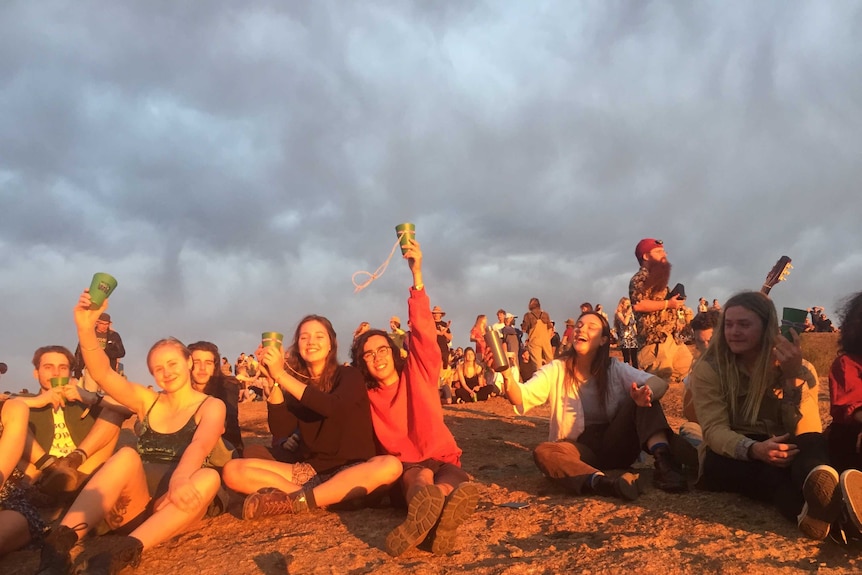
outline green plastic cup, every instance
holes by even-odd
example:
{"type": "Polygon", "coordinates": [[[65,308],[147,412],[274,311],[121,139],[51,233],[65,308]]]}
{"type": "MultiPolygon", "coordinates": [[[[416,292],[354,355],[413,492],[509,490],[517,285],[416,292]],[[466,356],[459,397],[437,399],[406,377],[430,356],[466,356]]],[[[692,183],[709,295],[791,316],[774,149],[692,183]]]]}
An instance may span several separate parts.
{"type": "Polygon", "coordinates": [[[790,341],[794,341],[790,331],[791,327],[801,334],[805,328],[805,322],[808,314],[807,310],[784,307],[782,313],[782,317],[780,330],[783,336],[785,337],[790,341]]]}
{"type": "Polygon", "coordinates": [[[108,273],[99,272],[93,275],[89,291],[91,299],[91,305],[90,309],[99,309],[103,303],[117,287],[117,280],[108,273]]]}
{"type": "Polygon", "coordinates": [[[408,239],[415,239],[415,224],[407,222],[409,223],[402,223],[395,227],[395,229],[399,238],[399,242],[401,247],[402,255],[407,252],[407,243],[408,239]]]}
{"type": "Polygon", "coordinates": [[[68,384],[70,379],[69,377],[55,377],[50,379],[50,383],[52,388],[63,386],[68,384]]]}
{"type": "Polygon", "coordinates": [[[262,341],[262,346],[265,347],[275,346],[276,347],[282,347],[284,335],[279,332],[263,332],[261,337],[262,341]]]}

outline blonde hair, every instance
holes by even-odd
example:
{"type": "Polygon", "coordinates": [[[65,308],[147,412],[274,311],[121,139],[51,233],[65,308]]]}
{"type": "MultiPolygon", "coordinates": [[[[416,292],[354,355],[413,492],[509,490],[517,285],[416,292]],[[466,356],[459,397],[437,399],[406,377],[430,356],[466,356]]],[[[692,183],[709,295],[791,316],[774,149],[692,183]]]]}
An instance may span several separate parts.
{"type": "Polygon", "coordinates": [[[744,421],[735,423],[752,425],[756,422],[764,396],[774,385],[779,375],[772,356],[772,352],[779,330],[777,315],[774,305],[768,297],[759,292],[748,291],[736,294],[729,299],[724,306],[714,335],[703,357],[717,373],[728,404],[732,425],[738,413],[744,421]],[[738,361],[738,356],[730,350],[725,337],[725,315],[729,309],[738,306],[753,312],[760,320],[762,325],[762,334],[756,363],[748,377],[749,385],[740,411],[737,402],[743,390],[742,382],[743,378],[738,361]]]}

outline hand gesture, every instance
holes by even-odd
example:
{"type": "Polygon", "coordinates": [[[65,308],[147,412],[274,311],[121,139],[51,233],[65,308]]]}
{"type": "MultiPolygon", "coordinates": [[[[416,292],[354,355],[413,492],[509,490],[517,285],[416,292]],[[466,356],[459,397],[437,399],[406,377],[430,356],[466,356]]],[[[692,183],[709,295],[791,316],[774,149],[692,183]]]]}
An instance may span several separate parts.
{"type": "Polygon", "coordinates": [[[40,408],[48,405],[52,405],[53,410],[56,411],[60,408],[65,406],[66,399],[61,391],[62,388],[47,388],[49,389],[44,389],[36,396],[29,398],[25,398],[25,402],[32,408],[40,408]]]}
{"type": "Polygon", "coordinates": [[[80,392],[80,388],[73,384],[68,384],[56,388],[62,395],[66,401],[74,401],[82,403],[88,403],[83,400],[80,392]]]}
{"type": "Polygon", "coordinates": [[[263,347],[262,342],[254,352],[256,358],[258,362],[258,376],[263,376],[268,383],[271,383],[273,379],[271,375],[269,370],[264,363],[263,360],[264,355],[267,348],[263,347]]]}
{"type": "Polygon", "coordinates": [[[679,294],[678,294],[668,300],[668,307],[671,309],[677,309],[682,308],[685,304],[685,299],[681,298],[679,294]]]}
{"type": "Polygon", "coordinates": [[[282,444],[283,449],[290,452],[294,452],[298,449],[299,445],[299,433],[294,433],[285,440],[282,444]]]}
{"type": "Polygon", "coordinates": [[[189,477],[179,477],[173,476],[170,481],[168,493],[155,505],[155,510],[159,511],[170,503],[174,504],[180,510],[187,513],[194,513],[203,507],[204,501],[202,496],[189,477]]]}
{"type": "Polygon", "coordinates": [[[632,399],[638,407],[651,407],[652,392],[648,385],[638,386],[637,382],[632,382],[630,393],[632,399]]]}
{"type": "Polygon", "coordinates": [[[783,435],[770,438],[764,441],[753,444],[751,450],[751,455],[753,459],[757,459],[775,467],[788,467],[799,452],[797,445],[785,442],[790,438],[790,434],[783,435]]]}
{"type": "Polygon", "coordinates": [[[800,373],[802,365],[802,354],[799,336],[795,329],[791,328],[789,331],[793,339],[792,343],[783,336],[776,338],[776,343],[773,349],[773,358],[778,363],[785,378],[795,378],[800,373]]]}
{"type": "Polygon", "coordinates": [[[78,328],[88,328],[94,331],[96,322],[99,316],[107,310],[108,306],[108,299],[105,299],[103,303],[97,310],[90,310],[91,302],[89,288],[86,288],[82,293],[74,310],[74,319],[78,328]]]}
{"type": "Polygon", "coordinates": [[[408,261],[409,268],[413,271],[417,271],[421,269],[422,253],[419,243],[413,238],[407,235],[405,245],[405,250],[402,257],[408,261]]]}
{"type": "Polygon", "coordinates": [[[265,347],[259,347],[257,354],[261,367],[264,368],[270,379],[276,380],[285,372],[284,365],[284,354],[280,346],[269,346],[265,347]]]}

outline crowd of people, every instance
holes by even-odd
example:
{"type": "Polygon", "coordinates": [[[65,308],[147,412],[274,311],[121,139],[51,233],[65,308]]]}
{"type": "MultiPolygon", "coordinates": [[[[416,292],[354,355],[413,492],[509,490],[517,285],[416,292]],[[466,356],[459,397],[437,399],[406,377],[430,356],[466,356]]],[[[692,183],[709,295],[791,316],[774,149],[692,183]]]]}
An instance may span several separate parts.
{"type": "Polygon", "coordinates": [[[493,325],[481,314],[468,332],[474,346],[452,349],[452,327],[439,305],[431,306],[422,275],[423,254],[417,241],[407,238],[403,254],[411,273],[406,331],[395,315],[386,330],[361,323],[348,347],[349,363],[339,363],[336,333],[326,316],[308,315],[300,321],[286,350],[269,340],[231,365],[212,342],[200,341],[187,346],[172,337],[155,342],[146,357],[153,384],[133,384],[119,372],[124,349],[104,304],[95,310],[85,289],[73,311],[79,342],[75,354],[61,346],[40,346],[32,359],[39,392],[3,398],[0,409],[0,555],[27,545],[41,547],[40,575],[72,572],[72,548],[86,536],[114,535],[113,551],[92,556],[84,567],[85,573],[113,573],[138,563],[143,552],[227,509],[230,492],[244,497],[241,516],[247,520],[377,504],[386,499],[407,509],[403,520],[385,539],[385,550],[395,557],[427,540],[432,553],[448,553],[456,545],[458,527],[475,511],[482,489],[461,466],[461,451],[444,420],[444,404],[505,397],[519,416],[540,405],[550,405],[548,438],[532,451],[537,470],[570,494],[637,500],[645,487],[630,467],[645,452],[653,458],[652,485],[671,494],[685,493],[693,484],[706,490],[731,491],[772,504],[808,537],[846,542],[862,539],[862,294],[851,295],[841,312],[840,353],[829,372],[832,424],[824,433],[818,409],[816,372],[802,357],[798,332],[781,335],[775,306],[764,292],[740,292],[721,305],[700,299],[697,314],[687,307],[683,287],[669,288],[671,267],[662,241],[646,238],[634,250],[639,267],[610,318],[600,305],[581,304],[579,317],[567,319],[561,337],[538,298],[531,298],[518,328],[515,314],[499,308],[493,325]],[[245,444],[238,424],[239,403],[256,398],[266,402],[271,439],[269,445],[245,444]],[[670,428],[660,399],[674,384],[684,385],[683,414],[688,421],[679,431],[670,428]],[[137,447],[116,447],[122,423],[136,416],[137,447]],[[618,348],[623,360],[611,356],[612,345],[618,348]]]}

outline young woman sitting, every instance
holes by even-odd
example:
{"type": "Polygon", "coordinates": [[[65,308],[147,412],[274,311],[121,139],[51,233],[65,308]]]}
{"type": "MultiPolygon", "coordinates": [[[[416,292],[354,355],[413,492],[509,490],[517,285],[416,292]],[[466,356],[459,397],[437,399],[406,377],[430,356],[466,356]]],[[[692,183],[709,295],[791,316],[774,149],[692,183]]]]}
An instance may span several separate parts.
{"type": "Polygon", "coordinates": [[[628,468],[644,449],[655,457],[654,485],[665,492],[687,491],[688,486],[671,452],[670,444],[675,439],[658,400],[668,388],[665,381],[610,357],[610,327],[604,317],[592,311],[581,314],[576,323],[572,347],[559,358],[542,368],[523,384],[514,381],[508,369],[504,371],[505,393],[519,415],[523,415],[533,408],[549,402],[551,408],[549,441],[541,444],[534,451],[534,461],[545,475],[574,494],[591,493],[634,501],[639,495],[638,476],[628,472],[612,478],[605,475],[606,470],[628,468]]]}
{"type": "MultiPolygon", "coordinates": [[[[701,483],[706,489],[736,492],[755,499],[771,502],[787,518],[796,521],[801,532],[814,539],[824,539],[840,515],[843,499],[839,484],[845,483],[829,464],[816,395],[810,392],[811,372],[803,367],[798,334],[791,329],[792,342],[780,335],[775,307],[768,297],[758,292],[741,292],[727,301],[708,348],[693,370],[690,383],[695,410],[707,448],[703,462],[701,483]]],[[[860,501],[847,503],[858,510],[860,501]]]]}
{"type": "Polygon", "coordinates": [[[224,466],[223,474],[226,485],[239,493],[249,494],[243,506],[243,519],[303,512],[362,497],[397,480],[403,470],[398,459],[389,455],[376,456],[368,398],[362,376],[355,368],[338,364],[336,335],[330,321],[321,316],[309,315],[302,319],[296,329],[286,365],[282,348],[274,346],[262,348],[261,362],[266,376],[272,383],[272,390],[267,401],[269,426],[274,437],[289,438],[299,431],[295,463],[264,459],[233,459],[224,466]]]}
{"type": "Polygon", "coordinates": [[[113,369],[95,334],[95,321],[107,306],[107,300],[99,310],[90,310],[90,294],[85,289],[75,309],[75,321],[86,367],[97,383],[115,400],[137,414],[142,423],[137,448],[125,447],[120,449],[96,472],[77,497],[57,528],[50,533],[43,547],[39,574],[67,573],[71,566],[70,550],[87,531],[103,526],[125,536],[112,545],[111,551],[95,555],[88,563],[87,573],[115,573],[127,565],[136,565],[142,552],[187,529],[202,517],[219,489],[220,481],[218,472],[203,465],[224,430],[225,406],[220,400],[194,390],[191,383],[192,353],[179,341],[170,337],[154,344],[147,355],[147,365],[161,393],[128,381],[113,369]]]}

